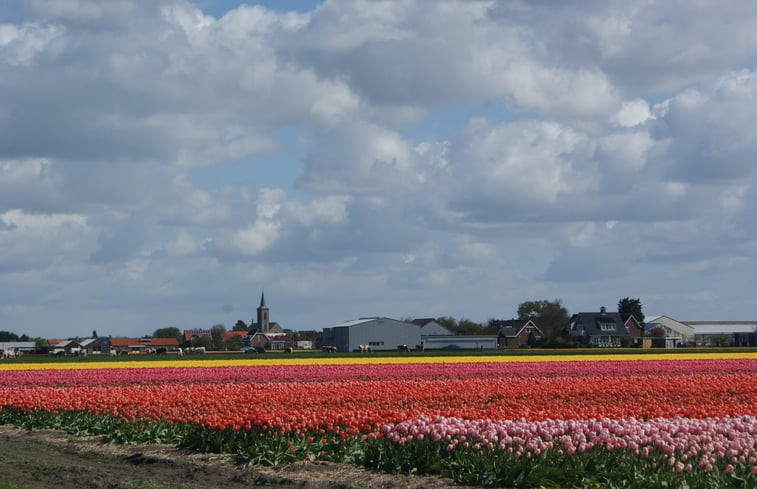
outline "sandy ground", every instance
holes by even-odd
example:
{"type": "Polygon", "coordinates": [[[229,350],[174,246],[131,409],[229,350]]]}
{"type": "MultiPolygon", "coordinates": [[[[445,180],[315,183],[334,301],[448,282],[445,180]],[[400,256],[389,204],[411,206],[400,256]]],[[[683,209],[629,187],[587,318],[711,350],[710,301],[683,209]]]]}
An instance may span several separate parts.
{"type": "Polygon", "coordinates": [[[167,489],[248,488],[253,487],[287,489],[404,489],[461,488],[450,481],[431,477],[381,474],[350,465],[321,462],[304,462],[271,467],[237,465],[229,455],[201,454],[180,450],[168,445],[116,445],[104,443],[97,437],[76,437],[62,432],[45,430],[31,431],[0,425],[0,489],[37,488],[72,489],[100,488],[115,489],[167,489]]]}

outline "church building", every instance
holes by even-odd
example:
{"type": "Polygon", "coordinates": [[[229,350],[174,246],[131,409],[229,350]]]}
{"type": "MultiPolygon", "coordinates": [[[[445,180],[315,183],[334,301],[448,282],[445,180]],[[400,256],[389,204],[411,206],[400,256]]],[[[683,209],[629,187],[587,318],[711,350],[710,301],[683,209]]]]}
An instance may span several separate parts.
{"type": "Polygon", "coordinates": [[[257,308],[256,321],[251,323],[249,330],[250,335],[257,333],[269,334],[284,333],[283,329],[275,322],[270,322],[269,308],[266,305],[264,291],[261,295],[260,306],[257,308]]]}

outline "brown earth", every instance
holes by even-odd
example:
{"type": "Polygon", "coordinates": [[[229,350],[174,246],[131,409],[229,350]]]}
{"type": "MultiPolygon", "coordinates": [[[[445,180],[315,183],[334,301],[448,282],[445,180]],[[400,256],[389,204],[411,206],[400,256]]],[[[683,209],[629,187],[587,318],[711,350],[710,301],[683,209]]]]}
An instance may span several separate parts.
{"type": "Polygon", "coordinates": [[[0,426],[0,489],[52,488],[57,489],[205,489],[214,488],[235,489],[239,488],[318,489],[445,489],[462,487],[446,480],[433,477],[384,474],[349,465],[324,462],[303,462],[272,467],[237,465],[230,455],[202,454],[181,450],[169,445],[115,445],[102,442],[99,437],[78,437],[61,432],[48,430],[30,431],[8,426],[0,426]]]}

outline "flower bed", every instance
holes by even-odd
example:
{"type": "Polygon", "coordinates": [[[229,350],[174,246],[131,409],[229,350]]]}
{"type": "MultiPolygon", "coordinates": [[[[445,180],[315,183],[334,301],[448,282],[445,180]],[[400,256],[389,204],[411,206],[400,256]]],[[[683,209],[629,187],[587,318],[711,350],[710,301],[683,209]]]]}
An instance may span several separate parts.
{"type": "Polygon", "coordinates": [[[671,360],[655,358],[612,361],[604,359],[531,362],[343,363],[308,365],[234,364],[230,366],[191,366],[177,362],[144,368],[33,369],[4,371],[0,380],[0,421],[30,426],[75,427],[76,431],[105,433],[119,441],[157,437],[197,449],[232,451],[251,461],[273,463],[305,458],[354,461],[385,470],[439,473],[463,481],[490,485],[576,487],[626,487],[630,476],[648,484],[655,480],[692,487],[754,487],[757,483],[757,356],[744,358],[671,360]]]}

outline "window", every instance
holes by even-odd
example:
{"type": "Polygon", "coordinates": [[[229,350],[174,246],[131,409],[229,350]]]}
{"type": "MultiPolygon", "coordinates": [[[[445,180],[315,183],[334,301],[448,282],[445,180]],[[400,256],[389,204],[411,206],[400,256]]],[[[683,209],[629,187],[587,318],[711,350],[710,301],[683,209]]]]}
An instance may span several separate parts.
{"type": "Polygon", "coordinates": [[[617,328],[614,322],[601,322],[599,324],[601,331],[613,331],[617,328]]]}
{"type": "Polygon", "coordinates": [[[384,342],[382,341],[372,341],[368,343],[370,347],[371,346],[383,346],[384,344],[384,342]]]}

